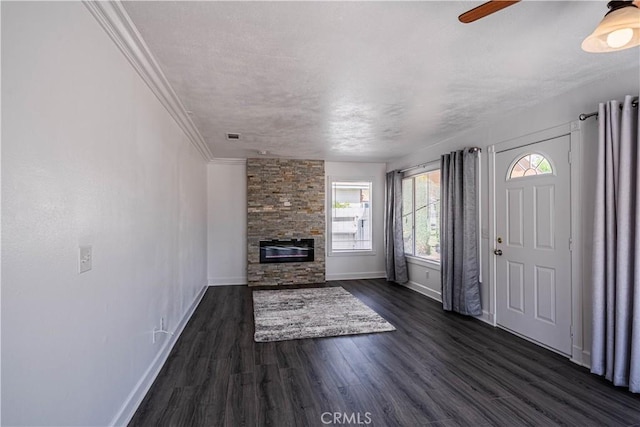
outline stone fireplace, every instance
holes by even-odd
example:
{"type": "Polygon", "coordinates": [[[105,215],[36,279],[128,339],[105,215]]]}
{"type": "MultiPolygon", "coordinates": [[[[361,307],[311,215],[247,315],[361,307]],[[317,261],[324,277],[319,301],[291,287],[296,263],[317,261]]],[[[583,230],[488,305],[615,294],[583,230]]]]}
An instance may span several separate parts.
{"type": "Polygon", "coordinates": [[[247,159],[247,255],[248,259],[247,278],[249,286],[273,286],[291,284],[320,283],[325,281],[325,187],[324,162],[311,160],[271,159],[247,159]]]}

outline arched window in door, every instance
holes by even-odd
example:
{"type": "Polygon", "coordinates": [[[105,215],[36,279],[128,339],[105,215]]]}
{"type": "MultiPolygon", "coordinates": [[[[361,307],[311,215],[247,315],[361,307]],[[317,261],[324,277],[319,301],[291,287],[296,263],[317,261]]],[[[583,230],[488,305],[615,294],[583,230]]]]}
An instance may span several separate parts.
{"type": "Polygon", "coordinates": [[[550,161],[544,156],[538,153],[528,153],[518,159],[513,165],[509,173],[509,179],[548,174],[553,174],[553,169],[550,161]]]}

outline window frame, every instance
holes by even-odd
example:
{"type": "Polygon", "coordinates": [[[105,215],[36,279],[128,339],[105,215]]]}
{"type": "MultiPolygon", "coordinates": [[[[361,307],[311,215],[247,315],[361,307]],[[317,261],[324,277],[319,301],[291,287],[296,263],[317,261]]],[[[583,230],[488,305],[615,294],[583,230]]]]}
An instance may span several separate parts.
{"type": "MultiPolygon", "coordinates": [[[[416,241],[415,224],[416,220],[415,203],[415,194],[416,182],[415,178],[420,175],[427,174],[432,172],[441,170],[440,162],[435,162],[419,169],[403,174],[402,181],[406,179],[411,179],[412,185],[411,184],[412,194],[412,244],[413,246],[411,254],[405,253],[405,257],[408,262],[426,267],[440,267],[442,261],[431,258],[428,258],[423,256],[415,255],[416,251],[416,241]]],[[[403,220],[404,218],[404,211],[403,213],[403,220]]]]}
{"type": "Polygon", "coordinates": [[[376,238],[374,230],[374,217],[373,213],[375,180],[373,176],[355,177],[327,176],[327,223],[326,227],[327,231],[326,239],[326,255],[331,257],[354,256],[363,256],[376,255],[375,244],[376,238]],[[338,182],[351,182],[356,183],[369,182],[369,213],[370,225],[371,249],[333,250],[333,206],[334,200],[333,185],[338,182]]]}

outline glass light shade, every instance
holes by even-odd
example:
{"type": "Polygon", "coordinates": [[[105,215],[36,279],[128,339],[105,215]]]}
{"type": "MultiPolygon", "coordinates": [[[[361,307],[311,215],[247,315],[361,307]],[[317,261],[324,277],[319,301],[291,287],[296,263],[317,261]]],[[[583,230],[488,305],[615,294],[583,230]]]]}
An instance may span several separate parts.
{"type": "Polygon", "coordinates": [[[629,43],[632,39],[634,34],[633,29],[629,28],[622,29],[616,30],[607,35],[607,45],[613,48],[619,48],[624,46],[629,43]]]}
{"type": "Polygon", "coordinates": [[[632,6],[628,6],[609,12],[603,19],[593,33],[586,38],[581,45],[584,51],[596,53],[617,51],[626,49],[640,45],[640,9],[632,6]]]}

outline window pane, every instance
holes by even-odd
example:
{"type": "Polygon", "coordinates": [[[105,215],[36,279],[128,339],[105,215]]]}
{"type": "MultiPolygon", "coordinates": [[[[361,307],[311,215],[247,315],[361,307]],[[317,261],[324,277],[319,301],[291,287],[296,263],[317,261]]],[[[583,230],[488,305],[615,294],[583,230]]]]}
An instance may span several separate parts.
{"type": "Polygon", "coordinates": [[[429,188],[428,197],[429,202],[428,206],[429,214],[429,221],[430,233],[428,242],[429,250],[429,258],[440,261],[440,170],[429,172],[429,188]]]}
{"type": "Polygon", "coordinates": [[[427,216],[426,204],[427,196],[427,183],[425,175],[420,175],[415,178],[415,196],[416,200],[415,215],[415,227],[416,249],[415,255],[425,257],[428,237],[427,216]]]}
{"type": "Polygon", "coordinates": [[[537,169],[537,168],[540,163],[540,162],[544,160],[544,157],[538,154],[531,154],[531,167],[535,169],[537,169]]]}
{"type": "Polygon", "coordinates": [[[416,206],[415,207],[415,231],[416,251],[415,255],[435,260],[440,260],[440,242],[439,238],[440,232],[440,171],[439,170],[419,175],[415,177],[416,206]]]}
{"type": "Polygon", "coordinates": [[[539,164],[537,168],[539,172],[539,173],[543,174],[552,173],[552,169],[550,164],[548,160],[547,159],[543,159],[539,164]]]}
{"type": "Polygon", "coordinates": [[[331,251],[353,251],[372,250],[371,202],[371,182],[332,182],[332,216],[331,251]]]}
{"type": "Polygon", "coordinates": [[[402,192],[403,204],[402,208],[403,216],[403,237],[405,254],[413,254],[413,178],[408,178],[403,180],[402,185],[402,192]]]}
{"type": "Polygon", "coordinates": [[[520,177],[524,175],[525,170],[519,161],[512,169],[510,177],[512,178],[516,177],[520,177]]]}

